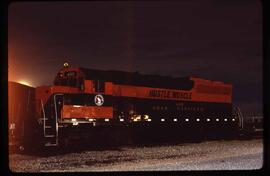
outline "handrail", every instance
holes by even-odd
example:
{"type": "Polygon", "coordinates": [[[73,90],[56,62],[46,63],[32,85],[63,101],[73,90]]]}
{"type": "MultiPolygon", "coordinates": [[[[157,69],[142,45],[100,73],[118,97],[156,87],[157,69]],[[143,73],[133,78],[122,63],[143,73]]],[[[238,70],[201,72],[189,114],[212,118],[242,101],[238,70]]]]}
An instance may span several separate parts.
{"type": "Polygon", "coordinates": [[[43,133],[45,137],[45,125],[46,127],[45,123],[46,117],[43,103],[42,99],[40,99],[41,103],[42,110],[43,118],[43,133]]]}
{"type": "Polygon", "coordinates": [[[243,125],[244,121],[243,115],[239,107],[237,105],[236,107],[235,105],[234,110],[236,114],[239,119],[239,126],[241,130],[243,129],[243,125]]]}
{"type": "Polygon", "coordinates": [[[56,96],[60,96],[58,95],[63,96],[63,94],[55,94],[54,96],[54,100],[55,114],[55,118],[56,132],[56,145],[58,145],[58,120],[59,116],[57,108],[56,96]]]}

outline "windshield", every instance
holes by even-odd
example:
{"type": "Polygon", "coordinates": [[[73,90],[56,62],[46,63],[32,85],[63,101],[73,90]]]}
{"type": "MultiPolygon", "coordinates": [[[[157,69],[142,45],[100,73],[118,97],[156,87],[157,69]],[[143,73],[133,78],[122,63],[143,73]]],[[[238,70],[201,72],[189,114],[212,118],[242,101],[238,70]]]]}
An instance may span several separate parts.
{"type": "Polygon", "coordinates": [[[66,72],[59,72],[55,81],[54,80],[54,85],[64,86],[77,87],[77,72],[73,71],[68,71],[66,72]]]}

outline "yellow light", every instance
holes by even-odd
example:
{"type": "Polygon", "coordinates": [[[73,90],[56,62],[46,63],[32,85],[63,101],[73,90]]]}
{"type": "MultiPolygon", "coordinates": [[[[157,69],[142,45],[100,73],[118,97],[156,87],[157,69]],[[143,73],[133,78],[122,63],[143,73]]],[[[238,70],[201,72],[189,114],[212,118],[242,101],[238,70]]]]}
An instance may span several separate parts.
{"type": "Polygon", "coordinates": [[[66,61],[63,66],[64,66],[64,68],[70,67],[69,66],[69,65],[66,61]]]}
{"type": "Polygon", "coordinates": [[[130,118],[134,121],[141,121],[141,115],[134,115],[130,118]]]}
{"type": "Polygon", "coordinates": [[[17,82],[19,83],[27,86],[31,86],[32,85],[28,82],[24,80],[20,80],[20,81],[17,82]]]}
{"type": "Polygon", "coordinates": [[[146,120],[149,119],[149,115],[144,115],[144,119],[146,120]]]}

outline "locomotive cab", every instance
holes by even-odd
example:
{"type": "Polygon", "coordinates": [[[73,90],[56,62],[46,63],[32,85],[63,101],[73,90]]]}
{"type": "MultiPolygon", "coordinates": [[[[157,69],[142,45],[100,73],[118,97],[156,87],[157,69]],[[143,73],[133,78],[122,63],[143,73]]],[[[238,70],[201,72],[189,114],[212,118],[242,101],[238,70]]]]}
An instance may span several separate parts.
{"type": "Polygon", "coordinates": [[[41,117],[42,119],[45,113],[46,116],[55,116],[60,123],[72,123],[75,121],[80,123],[90,123],[98,121],[106,122],[113,117],[112,103],[111,99],[112,93],[112,82],[106,82],[101,79],[92,80],[86,78],[84,72],[79,68],[72,68],[67,65],[69,64],[64,64],[64,66],[58,73],[55,78],[52,86],[42,86],[37,88],[36,95],[36,99],[42,102],[38,108],[36,112],[42,112],[41,117]]]}
{"type": "Polygon", "coordinates": [[[64,68],[60,70],[56,77],[54,81],[54,85],[57,86],[65,86],[79,88],[82,90],[84,89],[84,81],[83,74],[80,70],[76,69],[68,68],[64,68]]]}

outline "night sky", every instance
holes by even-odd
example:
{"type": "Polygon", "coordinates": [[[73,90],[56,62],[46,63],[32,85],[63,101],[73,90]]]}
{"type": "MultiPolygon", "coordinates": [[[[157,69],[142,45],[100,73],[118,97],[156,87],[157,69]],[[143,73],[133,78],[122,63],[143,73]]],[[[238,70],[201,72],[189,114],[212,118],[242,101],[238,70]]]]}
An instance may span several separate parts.
{"type": "Polygon", "coordinates": [[[12,3],[9,8],[8,15],[8,61],[9,81],[26,81],[34,86],[51,84],[57,72],[67,60],[71,66],[76,67],[130,71],[151,74],[170,75],[176,77],[191,76],[191,75],[214,80],[222,81],[233,84],[233,103],[239,105],[243,110],[247,109],[251,111],[262,112],[262,9],[261,2],[257,0],[246,1],[210,0],[188,0],[176,2],[155,2],[151,1],[145,2],[111,2],[30,2],[12,3]]]}

